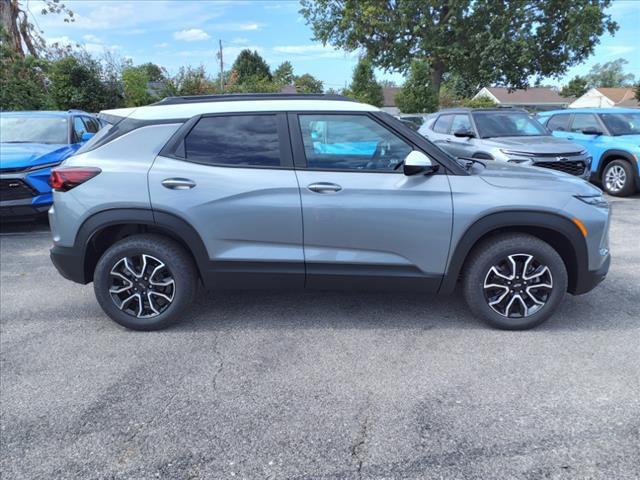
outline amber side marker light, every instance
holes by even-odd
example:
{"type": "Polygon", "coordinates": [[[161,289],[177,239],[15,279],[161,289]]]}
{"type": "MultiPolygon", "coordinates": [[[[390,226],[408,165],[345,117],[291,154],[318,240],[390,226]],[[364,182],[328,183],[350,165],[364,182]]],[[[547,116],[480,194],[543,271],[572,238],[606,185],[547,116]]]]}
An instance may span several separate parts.
{"type": "Polygon", "coordinates": [[[584,237],[586,238],[588,233],[586,228],[582,221],[576,218],[573,218],[572,220],[573,222],[578,228],[584,237]]]}

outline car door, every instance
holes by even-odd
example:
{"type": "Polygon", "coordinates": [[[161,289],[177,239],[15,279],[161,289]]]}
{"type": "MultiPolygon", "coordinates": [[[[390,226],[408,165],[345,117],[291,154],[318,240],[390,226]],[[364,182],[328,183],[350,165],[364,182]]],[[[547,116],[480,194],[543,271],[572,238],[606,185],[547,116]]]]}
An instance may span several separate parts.
{"type": "Polygon", "coordinates": [[[449,153],[452,153],[450,147],[450,129],[454,114],[442,114],[435,120],[427,138],[439,147],[449,153]]]}
{"type": "Polygon", "coordinates": [[[302,220],[300,194],[293,166],[285,113],[240,113],[239,114],[207,115],[192,119],[180,129],[155,160],[149,174],[149,191],[154,212],[163,212],[180,217],[193,227],[204,243],[209,257],[209,264],[202,266],[213,285],[219,288],[302,288],[304,284],[304,261],[302,241],[302,220]]]}
{"type": "Polygon", "coordinates": [[[315,288],[411,288],[416,287],[426,291],[437,291],[446,264],[452,225],[452,199],[446,174],[405,176],[400,165],[407,154],[417,148],[402,135],[384,123],[380,117],[364,113],[301,113],[288,115],[303,212],[304,251],[308,286],[315,288]]]}
{"type": "Polygon", "coordinates": [[[457,157],[471,157],[475,151],[474,139],[470,137],[457,137],[453,134],[457,131],[463,131],[473,132],[473,128],[468,114],[455,114],[452,119],[447,140],[449,153],[457,157]]]}

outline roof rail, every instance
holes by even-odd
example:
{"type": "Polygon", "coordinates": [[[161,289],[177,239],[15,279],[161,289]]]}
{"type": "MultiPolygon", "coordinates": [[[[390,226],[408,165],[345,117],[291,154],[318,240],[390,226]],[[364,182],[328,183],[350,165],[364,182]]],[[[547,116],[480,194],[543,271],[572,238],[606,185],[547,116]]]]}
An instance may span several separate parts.
{"type": "Polygon", "coordinates": [[[345,96],[330,94],[268,93],[257,93],[243,94],[217,94],[207,95],[167,97],[149,106],[155,106],[198,103],[238,101],[263,100],[323,100],[346,101],[356,102],[356,100],[345,96]]]}

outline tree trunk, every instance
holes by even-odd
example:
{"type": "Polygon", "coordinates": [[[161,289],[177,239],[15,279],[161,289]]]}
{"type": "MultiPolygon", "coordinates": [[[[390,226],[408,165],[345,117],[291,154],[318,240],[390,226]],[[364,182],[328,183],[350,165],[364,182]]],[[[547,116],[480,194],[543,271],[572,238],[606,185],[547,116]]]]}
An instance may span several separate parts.
{"type": "Polygon", "coordinates": [[[431,68],[431,85],[434,92],[436,98],[439,98],[439,94],[443,78],[444,72],[444,63],[440,60],[436,59],[432,61],[431,68]]]}
{"type": "Polygon", "coordinates": [[[18,0],[0,0],[0,13],[2,29],[6,37],[9,48],[17,54],[23,57],[24,53],[22,49],[22,44],[20,31],[18,27],[18,18],[20,11],[18,0]]]}

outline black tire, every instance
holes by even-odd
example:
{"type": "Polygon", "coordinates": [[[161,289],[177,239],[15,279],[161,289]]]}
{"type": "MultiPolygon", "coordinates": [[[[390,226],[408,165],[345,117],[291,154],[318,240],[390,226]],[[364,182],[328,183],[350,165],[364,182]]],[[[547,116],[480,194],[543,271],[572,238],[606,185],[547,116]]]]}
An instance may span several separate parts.
{"type": "MultiPolygon", "coordinates": [[[[135,330],[149,331],[163,329],[178,321],[190,305],[197,287],[197,271],[192,259],[182,246],[170,239],[160,235],[148,234],[141,234],[128,237],[112,245],[99,259],[94,272],[94,291],[99,304],[107,315],[122,326],[135,330]],[[115,277],[111,272],[122,265],[122,258],[140,259],[144,254],[149,261],[147,269],[158,266],[157,260],[165,265],[158,274],[165,273],[164,283],[170,283],[169,287],[155,287],[156,292],[151,292],[149,296],[144,295],[147,307],[152,298],[159,313],[151,312],[152,317],[140,318],[133,312],[123,311],[116,303],[119,299],[110,293],[115,277]],[[158,296],[162,288],[167,298],[171,296],[171,301],[167,302],[158,296]],[[162,301],[162,306],[156,303],[162,301]]],[[[143,296],[138,296],[127,304],[127,309],[140,311],[143,296]]],[[[143,282],[143,278],[134,279],[135,282],[146,283],[146,288],[153,289],[150,274],[148,282],[143,282]]],[[[131,286],[121,296],[126,296],[133,292],[131,286]]],[[[132,269],[143,273],[142,266],[132,269]]],[[[125,278],[124,282],[135,283],[125,278]]]]}
{"type": "Polygon", "coordinates": [[[565,265],[559,254],[548,244],[534,236],[526,234],[515,233],[492,237],[475,247],[467,259],[463,273],[463,294],[471,311],[487,323],[499,329],[514,330],[523,330],[532,328],[542,323],[552,315],[560,303],[567,289],[568,279],[565,265]],[[549,271],[532,280],[533,272],[523,275],[521,280],[512,279],[508,286],[502,286],[496,289],[489,287],[485,290],[485,281],[491,286],[497,276],[490,270],[495,266],[502,273],[507,271],[510,264],[517,265],[513,272],[523,271],[528,256],[533,256],[529,268],[539,264],[539,270],[544,271],[544,265],[549,271]],[[515,304],[503,310],[508,315],[522,313],[520,319],[502,315],[496,311],[507,306],[512,298],[515,304]],[[493,307],[488,302],[498,299],[503,292],[506,299],[493,307]],[[532,312],[526,317],[524,304],[528,304],[532,312]],[[534,299],[544,301],[542,306],[534,303],[534,299]],[[540,287],[549,284],[552,288],[540,287]],[[510,255],[514,261],[509,260],[510,255]]]}
{"type": "Polygon", "coordinates": [[[604,190],[609,194],[613,196],[625,197],[633,194],[635,190],[634,179],[634,175],[631,164],[625,160],[615,160],[607,164],[602,173],[601,181],[604,190]],[[617,172],[619,176],[624,171],[624,179],[622,187],[618,188],[615,184],[607,180],[608,176],[614,173],[617,172]]]}

